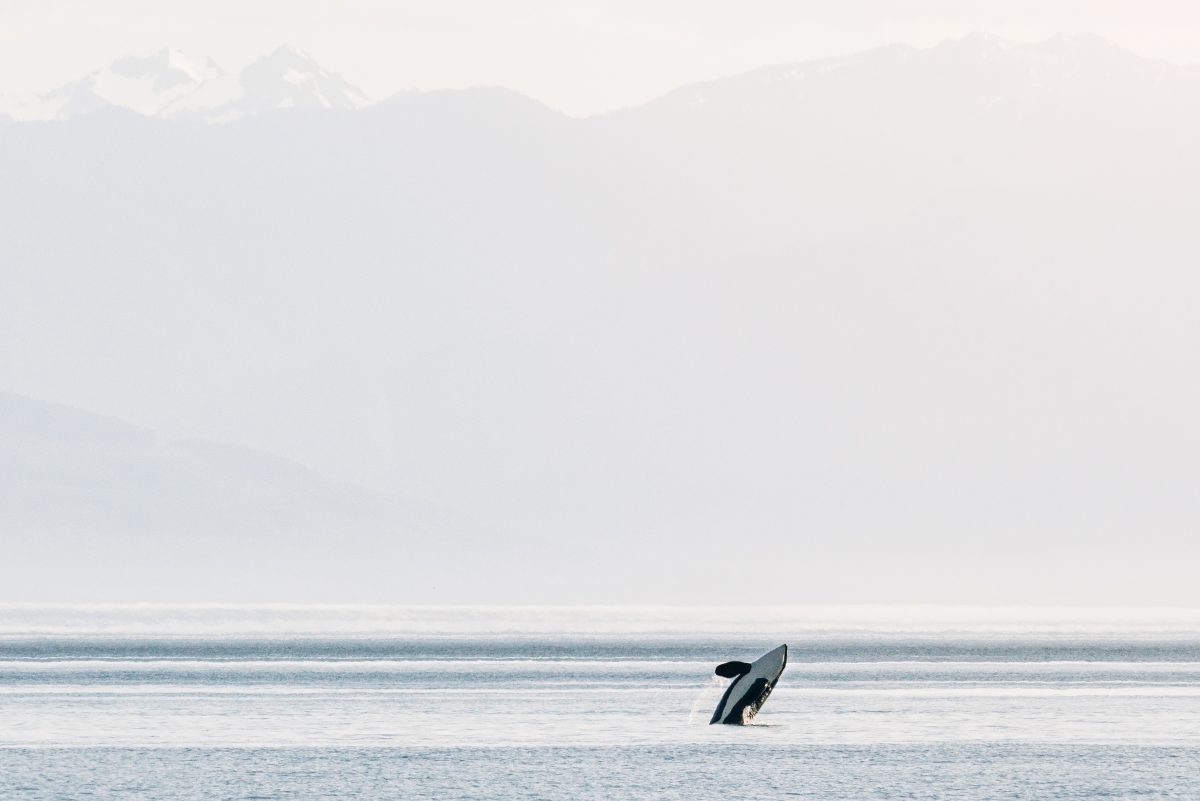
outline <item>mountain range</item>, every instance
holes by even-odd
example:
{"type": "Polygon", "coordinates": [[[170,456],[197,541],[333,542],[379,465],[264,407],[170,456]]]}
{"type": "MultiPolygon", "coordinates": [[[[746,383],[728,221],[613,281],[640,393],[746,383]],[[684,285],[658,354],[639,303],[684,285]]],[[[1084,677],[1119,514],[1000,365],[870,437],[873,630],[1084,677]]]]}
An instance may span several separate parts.
{"type": "MultiPolygon", "coordinates": [[[[941,71],[967,67],[980,82],[973,87],[976,103],[1010,102],[1031,89],[1047,100],[1085,88],[1082,83],[1100,78],[1111,79],[1104,91],[1188,94],[1200,78],[1200,68],[1179,66],[1138,56],[1094,35],[1062,35],[1040,43],[1015,43],[984,33],[975,33],[928,50],[898,44],[846,57],[768,67],[726,79],[683,87],[648,105],[661,109],[722,109],[731,100],[744,111],[780,109],[779,100],[800,103],[820,101],[820,91],[844,91],[853,96],[856,80],[873,81],[889,67],[905,78],[896,85],[928,88],[937,85],[941,71]]],[[[148,55],[127,56],[72,83],[38,96],[0,96],[0,113],[21,121],[64,120],[102,108],[116,108],[168,119],[226,122],[267,112],[290,109],[354,110],[374,104],[363,92],[295,46],[284,45],[261,57],[237,73],[228,73],[208,57],[198,58],[168,47],[148,55]]]]}
{"type": "MultiPolygon", "coordinates": [[[[453,585],[464,599],[601,602],[742,602],[1197,603],[1200,454],[1200,279],[1195,190],[1200,175],[1200,79],[1196,69],[1144,58],[1087,35],[1022,45],[979,34],[925,49],[895,46],[817,62],[778,66],[682,88],[646,105],[579,120],[504,88],[402,93],[359,108],[251,111],[249,90],[243,112],[158,119],[192,93],[164,99],[156,118],[106,106],[56,122],[0,122],[0,387],[12,393],[137,422],[171,442],[224,443],[298,464],[374,498],[412,498],[499,531],[489,570],[453,585]],[[565,564],[546,543],[593,548],[588,558],[565,564]]],[[[160,517],[106,532],[116,543],[153,541],[160,517]]],[[[400,585],[374,588],[379,601],[444,599],[400,585]]],[[[279,497],[250,496],[247,520],[272,520],[279,497]]],[[[323,585],[330,600],[364,574],[345,565],[323,585]]],[[[146,445],[146,458],[158,465],[177,449],[146,445]]],[[[120,568],[130,588],[146,584],[144,572],[120,568]]],[[[99,479],[83,476],[72,491],[88,497],[99,479]]],[[[288,542],[276,529],[254,547],[288,542]]]]}
{"type": "Polygon", "coordinates": [[[118,108],[167,119],[224,122],[277,109],[354,109],[369,104],[362,92],[337,75],[323,69],[309,55],[296,48],[285,45],[258,59],[236,74],[225,71],[210,58],[194,58],[175,49],[166,48],[149,55],[125,57],[77,81],[44,94],[31,97],[0,97],[0,112],[19,120],[65,120],[102,108],[118,108]]]}

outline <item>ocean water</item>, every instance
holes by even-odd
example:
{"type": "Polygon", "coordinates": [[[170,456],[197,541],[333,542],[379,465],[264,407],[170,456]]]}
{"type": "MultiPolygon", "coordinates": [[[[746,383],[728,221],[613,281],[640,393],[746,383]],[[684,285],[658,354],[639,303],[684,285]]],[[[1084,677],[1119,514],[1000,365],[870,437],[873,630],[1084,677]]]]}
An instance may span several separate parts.
{"type": "Polygon", "coordinates": [[[682,799],[748,797],[827,799],[1200,799],[1200,610],[1014,610],[918,608],[634,609],[150,606],[68,607],[0,606],[0,799],[682,799]],[[789,665],[754,726],[707,726],[724,683],[711,675],[719,661],[752,658],[782,642],[789,643],[789,665]]]}

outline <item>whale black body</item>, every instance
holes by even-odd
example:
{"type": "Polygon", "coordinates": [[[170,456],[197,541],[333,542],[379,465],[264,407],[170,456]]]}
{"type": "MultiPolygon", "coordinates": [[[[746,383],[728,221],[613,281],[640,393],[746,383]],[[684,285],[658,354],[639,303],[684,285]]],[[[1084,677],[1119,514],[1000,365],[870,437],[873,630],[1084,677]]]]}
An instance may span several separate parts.
{"type": "Polygon", "coordinates": [[[715,671],[717,675],[733,679],[714,711],[710,724],[723,724],[742,725],[750,721],[766,701],[783,671],[787,660],[787,647],[785,643],[751,663],[732,661],[718,666],[715,671]]]}

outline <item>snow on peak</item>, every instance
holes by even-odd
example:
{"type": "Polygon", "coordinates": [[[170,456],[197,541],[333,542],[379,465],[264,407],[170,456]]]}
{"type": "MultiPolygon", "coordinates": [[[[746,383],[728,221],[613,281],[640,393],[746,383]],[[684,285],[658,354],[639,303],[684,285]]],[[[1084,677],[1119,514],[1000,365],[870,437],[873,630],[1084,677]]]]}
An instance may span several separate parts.
{"type": "Polygon", "coordinates": [[[205,82],[224,73],[211,59],[197,59],[174,49],[166,49],[147,55],[127,56],[70,84],[40,95],[10,98],[0,102],[0,111],[6,111],[17,120],[66,119],[101,108],[114,107],[124,108],[145,115],[155,115],[172,102],[196,89],[205,82]]]}
{"type": "Polygon", "coordinates": [[[282,46],[258,59],[236,75],[224,72],[211,58],[198,58],[169,47],[153,53],[123,57],[73,83],[39,96],[0,98],[0,115],[6,114],[17,120],[63,120],[105,107],[124,108],[144,115],[222,122],[279,109],[298,108],[356,109],[370,102],[361,91],[336,74],[321,67],[310,55],[293,46],[282,46]]]}
{"type": "Polygon", "coordinates": [[[174,118],[191,118],[214,122],[222,122],[280,109],[357,109],[370,102],[363,93],[338,75],[323,68],[308,54],[293,46],[282,46],[256,60],[235,76],[228,75],[179,100],[163,111],[163,116],[174,118]]]}
{"type": "Polygon", "coordinates": [[[116,60],[108,70],[115,75],[131,79],[150,78],[160,90],[168,90],[173,87],[183,85],[195,85],[224,73],[210,58],[198,59],[173,48],[165,48],[147,56],[129,56],[116,60]]]}
{"type": "Polygon", "coordinates": [[[293,107],[309,107],[353,109],[363,106],[367,101],[362,92],[339,76],[324,69],[307,54],[293,46],[284,46],[259,59],[243,71],[243,83],[251,90],[259,94],[267,107],[289,101],[293,107]]]}
{"type": "Polygon", "coordinates": [[[254,63],[261,65],[266,64],[277,70],[291,68],[302,70],[312,70],[323,71],[314,58],[302,49],[290,44],[284,44],[267,54],[260,56],[254,63]]]}

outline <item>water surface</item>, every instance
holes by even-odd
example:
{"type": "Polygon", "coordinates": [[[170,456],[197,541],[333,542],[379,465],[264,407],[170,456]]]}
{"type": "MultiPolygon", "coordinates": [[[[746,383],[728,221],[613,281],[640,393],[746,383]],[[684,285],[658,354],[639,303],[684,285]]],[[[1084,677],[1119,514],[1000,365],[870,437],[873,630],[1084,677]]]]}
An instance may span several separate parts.
{"type": "Polygon", "coordinates": [[[1200,798],[1200,615],[1174,610],[1026,610],[836,609],[750,610],[585,609],[579,610],[301,607],[0,607],[0,799],[400,798],[724,798],[751,794],[818,799],[963,798],[1200,798]],[[707,726],[723,685],[711,668],[726,659],[749,659],[786,640],[790,666],[753,727],[707,726]]]}

